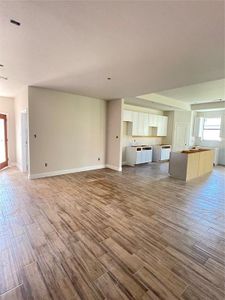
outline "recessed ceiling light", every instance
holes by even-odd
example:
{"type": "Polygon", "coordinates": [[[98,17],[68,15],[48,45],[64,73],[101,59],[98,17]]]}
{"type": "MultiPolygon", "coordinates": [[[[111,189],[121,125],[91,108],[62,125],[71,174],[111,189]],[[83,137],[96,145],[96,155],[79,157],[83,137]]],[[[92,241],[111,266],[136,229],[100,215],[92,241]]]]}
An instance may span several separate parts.
{"type": "Polygon", "coordinates": [[[8,78],[3,76],[0,76],[0,79],[7,80],[8,80],[8,78]]]}
{"type": "Polygon", "coordinates": [[[19,22],[15,20],[11,19],[10,22],[11,23],[17,26],[20,26],[21,25],[20,22],[19,22]]]}
{"type": "Polygon", "coordinates": [[[107,80],[111,80],[111,77],[108,77],[107,80]]]}

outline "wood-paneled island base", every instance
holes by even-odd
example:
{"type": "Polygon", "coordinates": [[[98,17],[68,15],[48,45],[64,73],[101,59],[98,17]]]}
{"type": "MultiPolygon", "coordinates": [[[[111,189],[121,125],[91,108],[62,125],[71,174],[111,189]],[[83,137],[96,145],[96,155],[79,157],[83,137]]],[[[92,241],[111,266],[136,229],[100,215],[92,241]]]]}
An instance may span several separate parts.
{"type": "Polygon", "coordinates": [[[199,177],[212,171],[213,167],[213,151],[209,149],[195,149],[193,150],[186,150],[179,152],[172,152],[170,158],[169,169],[169,173],[172,177],[184,180],[186,181],[199,177]]]}

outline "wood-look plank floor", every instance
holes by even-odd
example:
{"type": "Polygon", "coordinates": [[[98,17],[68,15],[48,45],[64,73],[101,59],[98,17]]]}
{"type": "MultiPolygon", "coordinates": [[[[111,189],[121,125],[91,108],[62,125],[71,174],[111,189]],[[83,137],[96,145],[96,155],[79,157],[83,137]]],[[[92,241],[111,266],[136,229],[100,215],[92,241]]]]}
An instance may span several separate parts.
{"type": "Polygon", "coordinates": [[[15,168],[0,172],[0,300],[43,299],[140,299],[144,300],[155,299],[225,299],[225,208],[224,204],[225,194],[225,169],[217,166],[211,174],[188,183],[167,177],[168,163],[133,168],[125,167],[121,173],[106,169],[30,181],[15,168]]]}

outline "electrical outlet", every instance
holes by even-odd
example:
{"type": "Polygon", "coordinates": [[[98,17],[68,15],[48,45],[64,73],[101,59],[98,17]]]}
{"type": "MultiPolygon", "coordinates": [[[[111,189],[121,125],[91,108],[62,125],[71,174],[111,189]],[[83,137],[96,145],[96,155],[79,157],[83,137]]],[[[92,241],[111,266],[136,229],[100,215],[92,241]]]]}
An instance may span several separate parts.
{"type": "Polygon", "coordinates": [[[45,163],[45,167],[47,167],[47,163],[45,163]]]}

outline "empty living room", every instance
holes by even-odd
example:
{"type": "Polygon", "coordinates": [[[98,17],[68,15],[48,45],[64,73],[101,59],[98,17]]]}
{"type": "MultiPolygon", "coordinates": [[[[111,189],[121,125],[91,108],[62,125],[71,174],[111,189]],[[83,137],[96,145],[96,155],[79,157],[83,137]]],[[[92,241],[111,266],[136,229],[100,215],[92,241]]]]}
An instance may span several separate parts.
{"type": "Polygon", "coordinates": [[[88,1],[27,0],[5,1],[0,2],[0,300],[120,300],[124,299],[149,300],[225,300],[225,0],[130,0],[88,1]]]}

